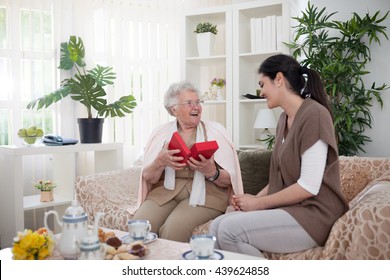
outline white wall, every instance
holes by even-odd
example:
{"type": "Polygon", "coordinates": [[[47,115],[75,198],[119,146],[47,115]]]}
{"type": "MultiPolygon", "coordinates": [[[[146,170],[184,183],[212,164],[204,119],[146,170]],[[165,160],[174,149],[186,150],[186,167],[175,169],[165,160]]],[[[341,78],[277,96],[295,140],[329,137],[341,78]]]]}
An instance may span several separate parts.
{"type": "MultiPolygon", "coordinates": [[[[372,139],[372,142],[366,144],[364,148],[366,152],[365,155],[370,156],[386,157],[390,156],[390,147],[389,143],[390,135],[390,126],[388,122],[390,121],[390,88],[381,94],[384,102],[382,111],[379,105],[376,101],[373,102],[372,113],[373,118],[372,129],[367,129],[365,134],[372,139]]],[[[355,12],[363,17],[368,12],[372,17],[377,11],[381,11],[381,16],[385,15],[386,12],[390,10],[390,0],[377,0],[373,1],[359,0],[313,0],[310,2],[319,8],[326,7],[328,14],[331,12],[338,12],[332,19],[345,21],[350,18],[352,13],[355,12]]],[[[385,83],[390,86],[390,41],[383,37],[381,39],[381,45],[374,44],[370,47],[372,59],[367,68],[371,73],[364,78],[368,87],[375,81],[377,86],[385,83]]],[[[390,39],[390,13],[388,18],[381,24],[387,26],[387,34],[390,39]]]]}

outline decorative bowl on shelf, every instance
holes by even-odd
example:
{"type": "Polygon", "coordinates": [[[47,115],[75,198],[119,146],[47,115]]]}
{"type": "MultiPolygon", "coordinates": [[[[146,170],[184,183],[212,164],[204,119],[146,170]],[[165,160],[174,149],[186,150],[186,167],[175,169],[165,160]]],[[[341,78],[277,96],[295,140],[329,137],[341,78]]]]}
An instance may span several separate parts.
{"type": "Polygon", "coordinates": [[[24,128],[19,129],[17,133],[17,134],[22,141],[22,144],[26,146],[35,146],[39,145],[44,134],[44,132],[41,128],[34,125],[31,125],[31,126],[24,128]]]}
{"type": "Polygon", "coordinates": [[[42,141],[42,137],[32,136],[28,136],[24,137],[20,137],[21,141],[23,145],[32,147],[33,146],[38,146],[42,141]]]}

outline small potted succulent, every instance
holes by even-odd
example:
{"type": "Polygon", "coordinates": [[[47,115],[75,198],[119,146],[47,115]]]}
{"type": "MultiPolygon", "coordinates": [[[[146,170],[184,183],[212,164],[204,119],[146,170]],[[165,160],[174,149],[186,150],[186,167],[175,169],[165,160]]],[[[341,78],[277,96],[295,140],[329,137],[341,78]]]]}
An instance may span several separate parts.
{"type": "Polygon", "coordinates": [[[49,180],[45,181],[44,180],[40,180],[36,183],[34,183],[34,187],[37,189],[41,191],[41,196],[40,200],[41,202],[45,202],[52,201],[54,197],[53,196],[53,189],[56,188],[57,185],[53,182],[49,180]]]}
{"type": "Polygon", "coordinates": [[[204,22],[202,23],[198,23],[194,32],[195,33],[199,34],[200,33],[205,33],[210,32],[214,34],[215,35],[217,35],[218,31],[217,29],[217,25],[213,25],[212,23],[208,22],[204,22]]]}
{"type": "Polygon", "coordinates": [[[209,22],[201,22],[203,23],[198,23],[194,31],[197,35],[198,52],[201,57],[213,55],[213,51],[214,47],[215,37],[218,33],[217,26],[209,22]]]}

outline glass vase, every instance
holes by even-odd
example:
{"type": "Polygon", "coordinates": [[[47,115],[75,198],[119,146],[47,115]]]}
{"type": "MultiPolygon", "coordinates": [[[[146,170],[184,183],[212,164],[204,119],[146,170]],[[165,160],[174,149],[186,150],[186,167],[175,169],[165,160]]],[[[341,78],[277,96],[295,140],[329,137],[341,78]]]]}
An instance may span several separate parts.
{"type": "Polygon", "coordinates": [[[216,93],[217,97],[217,100],[224,100],[224,98],[222,94],[222,92],[223,88],[221,87],[217,87],[217,95],[216,93]]]}

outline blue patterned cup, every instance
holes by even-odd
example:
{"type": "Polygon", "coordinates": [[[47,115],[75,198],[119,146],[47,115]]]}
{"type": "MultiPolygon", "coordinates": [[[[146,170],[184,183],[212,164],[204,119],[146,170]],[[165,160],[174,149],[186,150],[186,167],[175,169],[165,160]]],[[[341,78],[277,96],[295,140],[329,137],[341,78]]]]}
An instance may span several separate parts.
{"type": "Polygon", "coordinates": [[[203,234],[204,235],[193,235],[190,240],[190,245],[193,253],[197,259],[209,259],[214,253],[214,248],[216,240],[215,236],[203,234]]]}
{"type": "Polygon", "coordinates": [[[151,229],[151,225],[148,220],[129,220],[128,223],[128,230],[130,237],[134,240],[144,240],[147,235],[151,229]]]}

